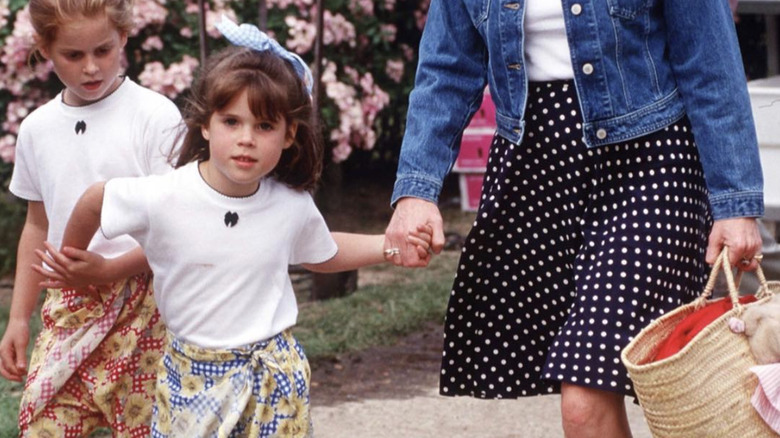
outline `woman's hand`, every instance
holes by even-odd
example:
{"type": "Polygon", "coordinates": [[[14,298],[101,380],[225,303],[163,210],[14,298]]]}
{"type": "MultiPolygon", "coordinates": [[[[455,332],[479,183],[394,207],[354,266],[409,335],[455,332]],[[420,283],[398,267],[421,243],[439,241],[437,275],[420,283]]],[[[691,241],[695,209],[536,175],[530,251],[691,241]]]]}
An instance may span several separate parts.
{"type": "Polygon", "coordinates": [[[757,255],[761,254],[762,242],[756,219],[742,217],[716,220],[709,236],[706,258],[706,262],[712,266],[725,245],[729,247],[729,264],[745,271],[754,271],[758,265],[757,255]]]}
{"type": "Polygon", "coordinates": [[[400,253],[392,255],[392,261],[395,265],[409,267],[426,267],[430,259],[429,252],[439,254],[443,248],[444,244],[443,221],[438,208],[434,203],[421,199],[408,197],[399,200],[385,234],[385,248],[398,248],[400,253]],[[422,250],[425,246],[417,244],[422,242],[413,240],[416,232],[422,234],[417,234],[417,238],[427,239],[424,234],[430,234],[430,241],[429,250],[422,250]],[[431,233],[425,233],[428,229],[431,233]]]}

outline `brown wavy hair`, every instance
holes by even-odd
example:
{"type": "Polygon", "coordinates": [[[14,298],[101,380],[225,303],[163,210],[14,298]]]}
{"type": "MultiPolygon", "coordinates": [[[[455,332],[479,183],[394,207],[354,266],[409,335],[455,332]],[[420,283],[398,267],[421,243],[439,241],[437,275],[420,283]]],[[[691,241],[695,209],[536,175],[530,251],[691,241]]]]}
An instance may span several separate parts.
{"type": "Polygon", "coordinates": [[[111,24],[115,26],[120,33],[129,34],[134,25],[132,0],[29,0],[30,20],[36,34],[36,40],[34,49],[31,55],[40,58],[40,49],[47,47],[55,40],[57,32],[62,24],[77,18],[92,18],[105,14],[111,24]]]}
{"type": "Polygon", "coordinates": [[[260,52],[237,46],[230,46],[209,57],[194,82],[184,104],[183,121],[186,127],[175,167],[180,167],[193,161],[209,160],[209,143],[203,138],[201,128],[207,125],[212,114],[228,105],[232,99],[246,89],[250,108],[255,117],[271,120],[284,120],[288,126],[297,123],[296,135],[292,146],[284,150],[278,164],[270,174],[280,181],[295,189],[312,191],[316,186],[322,173],[323,146],[320,132],[313,118],[312,101],[302,81],[288,62],[269,52],[260,52]]]}

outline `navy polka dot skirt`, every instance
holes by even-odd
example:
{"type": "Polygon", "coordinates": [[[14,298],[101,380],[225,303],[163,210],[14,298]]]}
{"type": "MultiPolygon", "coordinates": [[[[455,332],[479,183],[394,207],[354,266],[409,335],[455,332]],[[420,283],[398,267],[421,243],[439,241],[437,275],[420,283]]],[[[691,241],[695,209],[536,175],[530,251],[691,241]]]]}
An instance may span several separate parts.
{"type": "Polygon", "coordinates": [[[620,360],[620,352],[639,331],[657,317],[693,300],[702,290],[708,271],[704,258],[707,236],[712,222],[705,184],[697,150],[686,118],[656,132],[618,144],[589,149],[582,143],[580,110],[573,82],[530,83],[525,138],[518,146],[497,135],[494,139],[489,156],[480,206],[462,252],[447,311],[440,388],[441,395],[465,395],[482,398],[510,398],[559,392],[561,381],[633,396],[633,387],[620,360]]]}

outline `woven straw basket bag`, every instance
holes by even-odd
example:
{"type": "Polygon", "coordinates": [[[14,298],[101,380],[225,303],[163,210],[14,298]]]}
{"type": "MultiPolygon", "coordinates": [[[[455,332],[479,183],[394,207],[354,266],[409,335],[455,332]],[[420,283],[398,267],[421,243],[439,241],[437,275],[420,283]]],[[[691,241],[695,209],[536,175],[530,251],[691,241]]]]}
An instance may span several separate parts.
{"type": "Polygon", "coordinates": [[[715,263],[704,291],[698,299],[659,318],[642,330],[622,352],[621,358],[628,371],[651,432],[655,438],[696,438],[725,437],[734,438],[773,437],[777,436],[764,422],[751,406],[750,399],[758,383],[757,377],[748,369],[756,364],[745,335],[731,332],[728,326],[729,318],[740,315],[745,307],[758,305],[769,300],[773,293],[780,293],[780,281],[767,282],[760,268],[756,271],[761,287],[757,293],[758,301],[745,305],[739,304],[737,288],[728,259],[727,249],[723,250],[715,263]],[[719,271],[724,272],[733,308],[703,329],[680,351],[672,356],[658,361],[647,363],[654,356],[660,345],[683,319],[706,303],[712,292],[719,271]]]}

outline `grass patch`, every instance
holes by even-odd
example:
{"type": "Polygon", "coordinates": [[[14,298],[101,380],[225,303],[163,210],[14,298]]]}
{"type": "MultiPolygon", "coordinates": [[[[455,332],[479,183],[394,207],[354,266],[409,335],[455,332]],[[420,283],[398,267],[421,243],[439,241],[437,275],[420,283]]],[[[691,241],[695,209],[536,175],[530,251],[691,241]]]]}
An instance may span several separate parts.
{"type": "Polygon", "coordinates": [[[443,321],[459,252],[450,250],[434,258],[426,269],[405,269],[386,264],[359,270],[359,291],[346,297],[325,301],[301,303],[297,326],[292,330],[304,347],[308,357],[313,360],[378,345],[388,345],[396,342],[398,338],[411,333],[426,323],[443,321]]]}
{"type": "Polygon", "coordinates": [[[367,347],[393,343],[398,337],[411,333],[426,322],[443,320],[448,293],[452,282],[432,281],[408,285],[402,291],[398,286],[390,285],[368,286],[349,296],[302,307],[294,333],[304,347],[308,357],[313,360],[349,351],[359,350],[367,347]]]}
{"type": "Polygon", "coordinates": [[[7,438],[19,436],[19,431],[17,425],[17,421],[19,405],[23,384],[15,382],[11,382],[4,379],[0,378],[0,437],[7,438]]]}

